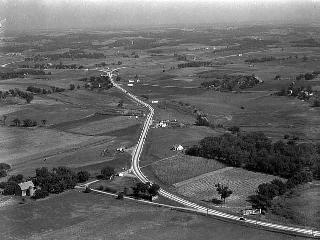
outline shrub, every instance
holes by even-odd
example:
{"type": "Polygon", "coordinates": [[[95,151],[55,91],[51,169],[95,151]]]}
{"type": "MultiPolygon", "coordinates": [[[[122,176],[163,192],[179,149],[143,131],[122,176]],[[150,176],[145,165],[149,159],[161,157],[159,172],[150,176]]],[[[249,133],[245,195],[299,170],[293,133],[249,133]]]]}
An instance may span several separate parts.
{"type": "Polygon", "coordinates": [[[116,198],[117,199],[122,200],[124,198],[124,194],[125,193],[122,192],[118,193],[118,194],[116,198]]]}
{"type": "Polygon", "coordinates": [[[78,182],[83,183],[81,182],[85,182],[89,179],[90,175],[89,172],[85,171],[81,171],[77,173],[77,176],[78,182]]]}
{"type": "Polygon", "coordinates": [[[0,170],[8,170],[12,167],[8,164],[6,163],[0,163],[0,170]]]}
{"type": "Polygon", "coordinates": [[[103,191],[104,188],[103,185],[100,185],[98,188],[98,190],[103,191]]]}
{"type": "Polygon", "coordinates": [[[83,192],[86,193],[90,193],[91,191],[92,190],[88,187],[87,186],[83,192]]]}
{"type": "Polygon", "coordinates": [[[48,191],[40,189],[37,189],[34,194],[35,195],[31,197],[34,199],[41,199],[46,197],[50,195],[49,194],[48,191]]]}
{"type": "Polygon", "coordinates": [[[116,193],[117,193],[117,190],[113,188],[106,186],[104,189],[105,192],[116,193]]]}

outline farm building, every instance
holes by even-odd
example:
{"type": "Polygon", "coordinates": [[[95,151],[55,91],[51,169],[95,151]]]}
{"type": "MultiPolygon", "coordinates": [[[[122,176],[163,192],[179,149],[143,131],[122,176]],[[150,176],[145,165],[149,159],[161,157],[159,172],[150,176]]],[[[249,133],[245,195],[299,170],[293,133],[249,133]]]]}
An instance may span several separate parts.
{"type": "Polygon", "coordinates": [[[172,150],[177,151],[182,151],[184,149],[182,145],[174,145],[172,148],[172,150]]]}
{"type": "Polygon", "coordinates": [[[133,87],[133,84],[129,84],[131,83],[127,84],[127,86],[132,87],[133,87]]]}
{"type": "Polygon", "coordinates": [[[159,103],[159,101],[157,100],[152,100],[152,103],[159,103]]]}
{"type": "Polygon", "coordinates": [[[130,79],[129,82],[130,83],[134,83],[135,81],[130,79]]]}
{"type": "Polygon", "coordinates": [[[35,191],[35,187],[32,181],[25,181],[27,182],[23,182],[18,184],[21,190],[21,196],[33,196],[35,191]]]}

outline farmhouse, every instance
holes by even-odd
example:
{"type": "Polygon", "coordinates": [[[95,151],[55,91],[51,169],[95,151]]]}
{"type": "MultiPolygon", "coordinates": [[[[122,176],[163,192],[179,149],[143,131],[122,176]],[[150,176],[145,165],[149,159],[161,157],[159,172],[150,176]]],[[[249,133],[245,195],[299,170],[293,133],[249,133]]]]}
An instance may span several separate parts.
{"type": "Polygon", "coordinates": [[[33,196],[35,191],[35,187],[32,181],[25,181],[27,182],[23,182],[18,184],[21,190],[21,196],[33,196]]]}
{"type": "Polygon", "coordinates": [[[172,148],[172,150],[177,151],[182,151],[184,149],[182,145],[174,145],[172,148]]]}

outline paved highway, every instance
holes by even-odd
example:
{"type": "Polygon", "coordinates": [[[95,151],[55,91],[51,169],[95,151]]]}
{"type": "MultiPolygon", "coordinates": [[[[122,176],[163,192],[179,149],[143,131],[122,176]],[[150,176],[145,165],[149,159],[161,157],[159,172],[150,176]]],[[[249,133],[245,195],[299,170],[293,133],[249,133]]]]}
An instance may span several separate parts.
{"type": "MultiPolygon", "coordinates": [[[[142,105],[147,108],[149,112],[147,116],[141,133],[139,139],[137,146],[134,151],[132,157],[132,170],[139,180],[145,183],[147,182],[151,182],[142,172],[139,165],[139,161],[147,135],[149,129],[152,123],[154,112],[152,106],[144,102],[137,97],[120,86],[112,80],[113,75],[112,73],[118,69],[112,70],[101,70],[106,73],[107,73],[111,80],[114,86],[127,95],[136,102],[142,105]]],[[[168,192],[163,189],[159,189],[159,194],[167,198],[189,207],[193,208],[199,212],[209,215],[243,223],[245,221],[240,220],[239,216],[221,212],[213,209],[208,208],[184,199],[168,192]]],[[[246,219],[245,223],[249,225],[253,225],[257,227],[262,227],[272,229],[272,230],[284,232],[292,234],[300,234],[316,238],[320,238],[320,231],[317,231],[309,229],[289,226],[261,221],[254,220],[250,219],[246,219]]]]}

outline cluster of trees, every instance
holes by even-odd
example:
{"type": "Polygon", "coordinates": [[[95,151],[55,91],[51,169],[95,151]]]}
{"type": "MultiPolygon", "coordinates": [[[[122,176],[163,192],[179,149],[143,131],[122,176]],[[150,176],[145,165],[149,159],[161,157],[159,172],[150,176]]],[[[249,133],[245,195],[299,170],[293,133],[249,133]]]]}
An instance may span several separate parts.
{"type": "MultiPolygon", "coordinates": [[[[23,68],[28,68],[43,69],[83,69],[84,67],[83,65],[71,64],[63,64],[60,60],[60,62],[59,64],[43,63],[35,63],[34,65],[26,64],[22,64],[18,67],[23,68]]],[[[49,76],[51,74],[50,72],[49,76]]]]}
{"type": "MultiPolygon", "coordinates": [[[[73,189],[78,182],[84,182],[88,180],[90,176],[88,172],[84,171],[79,171],[81,172],[76,173],[69,168],[65,167],[60,167],[54,168],[50,171],[45,167],[36,169],[36,175],[33,179],[34,184],[41,189],[38,193],[43,196],[47,196],[49,193],[53,193],[57,194],[62,192],[68,189],[73,189]]],[[[34,197],[37,198],[37,196],[34,197]]]]}
{"type": "Polygon", "coordinates": [[[13,89],[9,89],[9,91],[0,91],[0,100],[5,100],[8,96],[17,97],[18,97],[25,100],[28,104],[29,103],[33,100],[34,97],[32,93],[23,91],[17,88],[13,89]]]}
{"type": "Polygon", "coordinates": [[[281,58],[277,58],[272,56],[267,56],[260,58],[250,58],[245,60],[246,63],[258,63],[274,61],[280,61],[289,60],[293,58],[298,59],[298,55],[293,56],[295,57],[291,56],[281,58]]]}
{"type": "Polygon", "coordinates": [[[63,58],[67,58],[76,59],[83,58],[94,59],[105,58],[105,56],[103,53],[97,52],[87,52],[80,50],[70,50],[68,51],[63,53],[57,54],[49,54],[43,57],[53,60],[58,60],[63,58]]]}
{"type": "Polygon", "coordinates": [[[278,59],[272,56],[268,56],[270,57],[264,56],[266,57],[258,58],[250,58],[245,60],[246,63],[259,63],[271,61],[277,60],[278,59]]]}
{"type": "Polygon", "coordinates": [[[113,85],[110,80],[108,76],[104,75],[100,75],[102,76],[92,76],[88,79],[89,78],[85,78],[81,79],[84,81],[88,81],[90,82],[85,84],[85,88],[90,88],[92,90],[96,88],[108,90],[106,89],[109,89],[114,86],[113,85]]]}
{"type": "Polygon", "coordinates": [[[49,94],[57,92],[63,92],[66,90],[63,88],[52,86],[50,86],[51,90],[46,89],[44,88],[40,88],[32,86],[28,86],[26,90],[33,93],[40,94],[49,94]]]}
{"type": "MultiPolygon", "coordinates": [[[[84,182],[89,179],[90,175],[87,171],[81,171],[77,173],[66,167],[60,167],[54,168],[50,171],[45,167],[40,168],[36,169],[36,175],[28,180],[32,180],[34,184],[37,188],[33,197],[35,199],[43,198],[47,196],[51,193],[57,194],[62,192],[68,189],[73,189],[78,182],[84,182]]],[[[0,188],[4,189],[3,194],[6,195],[20,195],[21,190],[18,184],[26,180],[22,174],[18,174],[10,177],[7,182],[0,182],[0,188]]]]}
{"type": "Polygon", "coordinates": [[[202,113],[198,113],[196,119],[195,125],[200,126],[210,126],[210,123],[206,115],[202,113]]]}
{"type": "Polygon", "coordinates": [[[307,38],[309,39],[304,39],[296,41],[294,41],[292,42],[294,47],[320,47],[320,43],[314,39],[312,38],[307,38]]]}
{"type": "Polygon", "coordinates": [[[320,73],[320,71],[314,71],[310,73],[308,73],[300,74],[296,76],[296,80],[311,80],[317,77],[320,73]]]}
{"type": "Polygon", "coordinates": [[[191,61],[189,62],[177,64],[179,65],[176,67],[181,68],[196,67],[208,67],[212,66],[212,62],[210,61],[191,61]]]}
{"type": "Polygon", "coordinates": [[[182,55],[175,53],[174,52],[174,56],[177,60],[178,61],[187,61],[187,56],[186,55],[182,55]]]}
{"type": "Polygon", "coordinates": [[[157,195],[160,188],[160,186],[156,184],[151,184],[150,182],[144,183],[139,182],[132,188],[133,190],[133,196],[139,198],[141,198],[152,201],[152,197],[153,197],[157,195]]]}
{"type": "Polygon", "coordinates": [[[21,191],[20,186],[19,188],[18,184],[24,181],[24,176],[21,174],[17,174],[19,175],[13,175],[8,178],[7,182],[0,182],[0,188],[3,189],[3,195],[19,195],[21,191]]]}
{"type": "MultiPolygon", "coordinates": [[[[32,69],[22,69],[18,71],[0,72],[0,79],[3,79],[20,78],[26,77],[28,75],[45,75],[47,74],[42,70],[32,69]]],[[[52,73],[48,73],[47,75],[49,75],[52,73]]]]}
{"type": "Polygon", "coordinates": [[[254,208],[261,209],[265,211],[267,211],[272,207],[273,203],[274,202],[272,202],[275,197],[284,195],[284,194],[298,185],[306,183],[312,181],[312,176],[310,172],[304,171],[302,171],[295,174],[291,177],[285,182],[279,179],[274,179],[272,182],[268,183],[264,183],[259,185],[255,195],[252,195],[248,197],[248,201],[251,203],[254,208]]]}
{"type": "Polygon", "coordinates": [[[7,176],[7,171],[11,169],[11,166],[8,164],[4,163],[0,163],[0,178],[3,177],[7,176]]]}
{"type": "MultiPolygon", "coordinates": [[[[38,125],[37,121],[29,119],[25,119],[21,121],[19,118],[16,118],[12,120],[13,126],[19,127],[23,126],[24,127],[33,127],[38,125]]],[[[44,120],[41,120],[42,125],[46,125],[47,121],[48,120],[42,119],[44,120]]]]}
{"type": "Polygon", "coordinates": [[[218,91],[232,91],[238,89],[244,89],[253,87],[261,82],[253,75],[249,76],[241,76],[243,75],[237,76],[230,75],[226,75],[221,78],[223,79],[217,79],[210,81],[203,82],[202,81],[201,86],[208,89],[211,88],[218,91]]]}
{"type": "Polygon", "coordinates": [[[290,84],[288,88],[283,88],[276,94],[279,96],[290,96],[295,97],[301,100],[308,101],[312,104],[312,107],[320,107],[320,92],[318,91],[313,91],[311,86],[295,86],[294,82],[290,84]]]}
{"type": "Polygon", "coordinates": [[[186,152],[188,155],[199,156],[211,159],[215,159],[226,164],[237,167],[242,167],[249,170],[261,172],[279,176],[286,178],[290,178],[297,173],[306,169],[313,173],[314,178],[319,178],[320,152],[320,146],[309,143],[296,144],[293,140],[287,143],[280,141],[273,143],[261,132],[253,132],[251,133],[239,133],[235,135],[229,133],[215,137],[207,137],[201,140],[198,145],[189,148],[186,152]]]}

